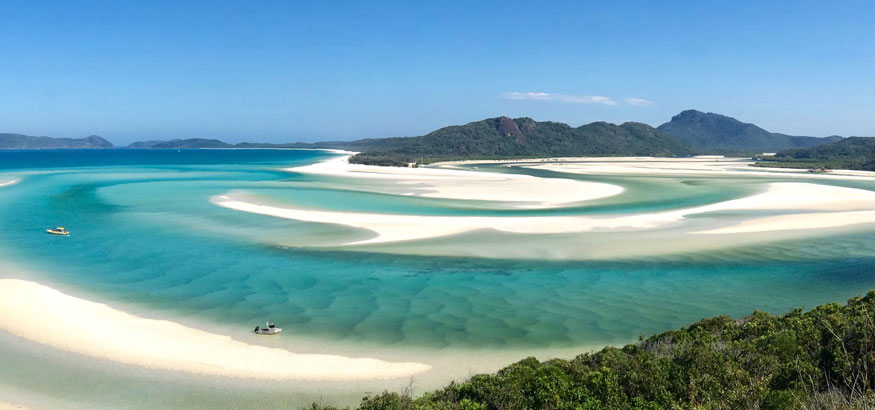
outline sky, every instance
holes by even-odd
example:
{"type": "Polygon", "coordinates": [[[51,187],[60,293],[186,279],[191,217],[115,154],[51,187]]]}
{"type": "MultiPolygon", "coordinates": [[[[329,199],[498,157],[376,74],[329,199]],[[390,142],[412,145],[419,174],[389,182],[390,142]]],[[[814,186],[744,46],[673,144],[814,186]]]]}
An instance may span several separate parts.
{"type": "Polygon", "coordinates": [[[875,136],[875,1],[701,1],[697,2],[645,1],[469,1],[238,1],[0,1],[0,131],[69,138],[98,134],[119,145],[145,139],[218,138],[226,141],[292,142],[421,135],[438,128],[502,115],[563,122],[576,126],[595,121],[637,121],[657,126],[686,108],[719,113],[777,132],[799,135],[875,136]]]}

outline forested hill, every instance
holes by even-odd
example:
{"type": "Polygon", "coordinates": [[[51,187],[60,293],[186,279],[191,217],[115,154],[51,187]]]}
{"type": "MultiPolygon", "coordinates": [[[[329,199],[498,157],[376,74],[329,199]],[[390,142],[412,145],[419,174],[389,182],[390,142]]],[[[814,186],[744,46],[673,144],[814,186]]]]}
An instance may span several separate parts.
{"type": "Polygon", "coordinates": [[[800,136],[793,136],[769,132],[753,124],[742,122],[730,117],[713,113],[705,113],[694,110],[686,110],[673,117],[670,121],[659,126],[658,129],[671,135],[683,142],[708,153],[753,153],[776,152],[793,148],[806,148],[840,140],[842,137],[834,136],[823,138],[800,136]]]}
{"type": "Polygon", "coordinates": [[[271,143],[256,143],[244,142],[236,144],[231,144],[215,139],[191,138],[189,139],[159,140],[139,141],[130,144],[126,148],[149,149],[191,149],[214,148],[332,148],[346,144],[351,144],[351,142],[298,143],[285,143],[281,144],[271,143]]]}
{"type": "MultiPolygon", "coordinates": [[[[659,334],[621,348],[609,347],[595,353],[584,353],[570,360],[558,359],[544,361],[528,358],[491,374],[482,374],[415,398],[395,393],[385,393],[364,398],[358,410],[398,410],[595,409],[642,410],[673,409],[861,409],[872,409],[875,404],[875,294],[871,291],[866,296],[853,298],[846,305],[826,304],[807,312],[798,309],[781,316],[760,312],[738,319],[722,316],[703,320],[688,327],[659,334]]],[[[332,408],[314,404],[310,410],[327,410],[332,408]]]]}
{"type": "Polygon", "coordinates": [[[206,148],[234,148],[235,146],[216,139],[211,139],[194,138],[190,139],[177,139],[166,141],[159,140],[147,141],[139,141],[128,145],[128,148],[141,148],[164,149],[183,149],[206,148]]]}
{"type": "Polygon", "coordinates": [[[106,140],[98,136],[94,135],[84,138],[77,139],[69,138],[56,138],[41,136],[31,136],[19,134],[4,133],[0,133],[0,149],[71,149],[94,148],[112,148],[113,144],[106,140]]]}
{"type": "Polygon", "coordinates": [[[833,143],[802,149],[792,149],[780,152],[773,157],[765,157],[759,165],[768,166],[798,168],[849,169],[875,171],[875,137],[851,137],[833,143]]]}
{"type": "Polygon", "coordinates": [[[351,162],[382,165],[400,165],[410,162],[431,162],[439,160],[528,157],[574,156],[685,156],[695,154],[696,150],[667,134],[645,124],[630,122],[619,125],[597,122],[574,128],[566,124],[555,122],[540,122],[527,118],[498,117],[456,126],[444,127],[423,136],[413,137],[361,140],[348,143],[343,148],[358,150],[363,152],[353,157],[351,162]]]}

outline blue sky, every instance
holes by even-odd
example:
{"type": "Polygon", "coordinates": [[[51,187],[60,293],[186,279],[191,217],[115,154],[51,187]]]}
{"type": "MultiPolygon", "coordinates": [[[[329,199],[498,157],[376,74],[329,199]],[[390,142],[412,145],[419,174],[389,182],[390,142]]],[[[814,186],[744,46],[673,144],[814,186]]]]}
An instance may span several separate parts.
{"type": "Polygon", "coordinates": [[[144,139],[204,137],[231,141],[309,141],[423,134],[438,127],[502,115],[566,122],[574,126],[594,121],[640,121],[656,126],[687,108],[723,113],[777,132],[804,135],[875,135],[875,2],[744,1],[660,2],[519,2],[513,1],[399,2],[266,1],[260,2],[182,1],[37,2],[0,0],[0,131],[73,138],[97,133],[118,144],[144,139]]]}

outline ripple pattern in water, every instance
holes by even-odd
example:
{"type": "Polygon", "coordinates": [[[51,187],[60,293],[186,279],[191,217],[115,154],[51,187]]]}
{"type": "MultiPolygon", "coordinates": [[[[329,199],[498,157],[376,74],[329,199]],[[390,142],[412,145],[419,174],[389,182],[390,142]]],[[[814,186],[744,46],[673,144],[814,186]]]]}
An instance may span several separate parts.
{"type": "MultiPolygon", "coordinates": [[[[297,199],[313,206],[369,211],[404,212],[414,209],[427,214],[508,214],[456,201],[376,195],[337,189],[334,182],[276,170],[281,165],[312,162],[325,157],[324,153],[308,151],[252,151],[232,162],[223,151],[197,153],[197,159],[174,161],[163,157],[173,152],[146,152],[122,160],[85,158],[64,171],[40,166],[38,154],[29,154],[13,172],[13,161],[4,163],[22,182],[0,189],[0,256],[32,268],[43,279],[71,287],[100,300],[121,303],[165,315],[247,328],[268,318],[284,325],[290,332],[330,340],[389,346],[541,348],[631,342],[639,335],[661,331],[716,314],[744,315],[755,308],[780,312],[796,307],[841,300],[875,287],[872,233],[864,232],[823,238],[629,260],[581,261],[490,259],[399,255],[295,248],[295,236],[329,246],[339,238],[366,237],[369,233],[332,225],[310,224],[236,212],[209,204],[209,197],[238,189],[278,201],[297,199]],[[62,223],[74,232],[70,238],[46,238],[42,229],[62,223]]],[[[675,208],[729,199],[751,192],[750,181],[692,182],[689,178],[663,179],[656,181],[660,195],[653,202],[630,197],[618,212],[675,208]],[[673,188],[681,199],[670,201],[673,188]]],[[[466,237],[443,239],[472,246],[489,241],[505,247],[526,246],[526,241],[562,241],[567,238],[508,239],[488,233],[475,233],[466,237]]],[[[649,190],[647,180],[614,178],[613,183],[627,184],[644,197],[649,190]]],[[[609,212],[605,204],[591,208],[550,212],[609,212]]]]}

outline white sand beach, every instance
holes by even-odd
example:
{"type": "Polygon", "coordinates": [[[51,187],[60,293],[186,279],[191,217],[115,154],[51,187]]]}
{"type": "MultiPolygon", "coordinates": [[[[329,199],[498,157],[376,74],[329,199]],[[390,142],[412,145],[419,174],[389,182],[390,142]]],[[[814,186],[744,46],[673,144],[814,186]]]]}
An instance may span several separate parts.
{"type": "Polygon", "coordinates": [[[29,409],[27,407],[6,402],[0,402],[0,410],[25,410],[29,409]]]}
{"type": "MultiPolygon", "coordinates": [[[[622,157],[600,157],[564,158],[521,160],[507,162],[508,166],[586,175],[652,175],[727,176],[747,176],[805,178],[832,180],[875,180],[875,172],[851,170],[832,170],[822,173],[812,173],[805,169],[754,167],[751,158],[740,158],[716,156],[701,156],[686,158],[622,157]]],[[[472,162],[448,162],[435,165],[450,167],[466,164],[475,164],[484,162],[470,161],[472,162]]]]}
{"type": "MultiPolygon", "coordinates": [[[[539,178],[526,175],[506,174],[428,167],[419,168],[381,167],[348,163],[349,154],[311,165],[285,169],[291,172],[342,177],[391,181],[396,189],[384,193],[437,198],[504,202],[512,207],[529,209],[558,207],[573,203],[603,198],[620,194],[625,189],[616,185],[557,178],[539,178]]],[[[373,186],[372,189],[379,191],[380,187],[373,186]]]]}
{"type": "MultiPolygon", "coordinates": [[[[504,217],[482,216],[432,216],[339,212],[276,206],[261,204],[252,199],[229,193],[211,198],[212,203],[231,209],[282,218],[311,222],[339,224],[374,231],[375,237],[361,241],[351,242],[346,245],[357,245],[433,238],[482,229],[491,229],[510,233],[549,234],[610,230],[652,229],[680,222],[687,216],[725,211],[784,211],[790,213],[777,220],[769,219],[753,228],[749,224],[743,229],[772,230],[801,229],[818,229],[875,222],[875,212],[854,213],[851,219],[846,211],[868,211],[875,208],[875,192],[865,190],[808,183],[767,183],[765,192],[744,198],[702,206],[671,211],[602,217],[590,216],[524,216],[504,217]],[[846,213],[842,218],[835,212],[846,213]]],[[[712,234],[748,232],[740,228],[725,228],[700,232],[712,234]]]]}
{"type": "Polygon", "coordinates": [[[698,234],[731,234],[776,231],[822,229],[875,223],[875,211],[853,211],[849,212],[836,212],[784,215],[760,218],[743,222],[737,225],[728,227],[696,232],[698,234]]]}
{"type": "Polygon", "coordinates": [[[356,245],[426,239],[456,234],[481,229],[493,229],[506,232],[519,233],[554,233],[581,232],[595,229],[642,228],[654,227],[660,223],[670,223],[672,219],[642,218],[638,217],[590,218],[566,216],[546,217],[432,216],[342,212],[313,210],[289,207],[280,207],[256,203],[251,200],[230,194],[210,198],[214,204],[230,209],[281,218],[311,222],[339,224],[369,230],[375,232],[375,237],[345,244],[356,245]]]}
{"type": "Polygon", "coordinates": [[[80,299],[34,282],[15,279],[0,279],[0,328],[22,338],[52,347],[112,361],[156,369],[188,372],[207,375],[276,380],[333,381],[407,378],[430,369],[429,365],[411,362],[390,362],[368,358],[354,358],[323,354],[299,354],[283,349],[254,345],[173,322],[138,317],[102,304],[80,299]],[[34,324],[51,324],[36,328],[34,324]]]}

